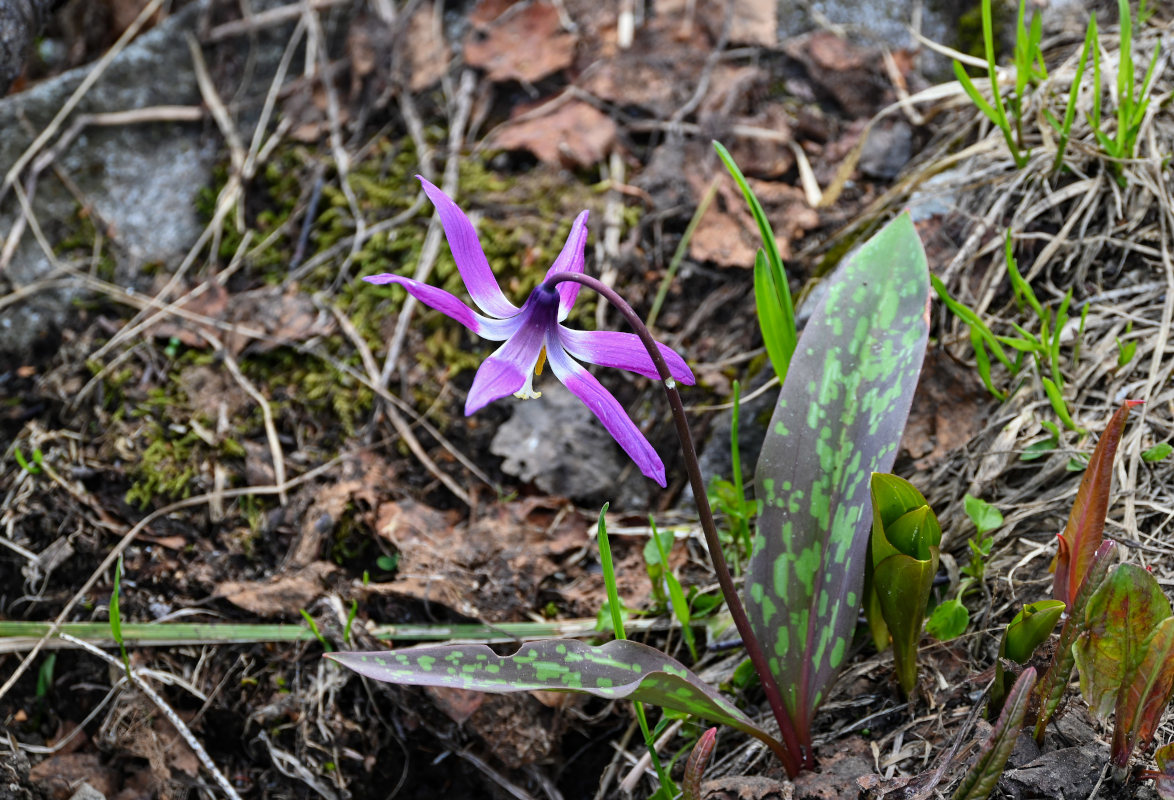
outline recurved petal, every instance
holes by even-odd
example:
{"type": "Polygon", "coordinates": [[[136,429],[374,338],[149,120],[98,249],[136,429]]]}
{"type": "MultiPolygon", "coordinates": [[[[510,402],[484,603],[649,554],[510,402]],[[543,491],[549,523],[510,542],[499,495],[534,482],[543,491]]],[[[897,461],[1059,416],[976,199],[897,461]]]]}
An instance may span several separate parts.
{"type": "MultiPolygon", "coordinates": [[[[587,236],[587,224],[589,212],[585,210],[578,215],[573,224],[569,235],[560,253],[546,275],[546,279],[560,272],[583,273],[585,260],[584,253],[587,236]]],[[[564,281],[557,286],[560,297],[559,321],[566,319],[583,285],[573,281],[564,281]]]]}
{"type": "MultiPolygon", "coordinates": [[[[637,335],[631,333],[608,331],[582,331],[569,329],[559,325],[558,334],[566,350],[574,357],[589,363],[628,370],[655,379],[659,377],[651,358],[637,335]]],[[[695,381],[694,375],[681,356],[670,348],[658,342],[657,344],[673,378],[685,385],[693,385],[695,381]]]]}
{"type": "Polygon", "coordinates": [[[517,330],[521,323],[521,319],[518,315],[505,319],[491,319],[475,312],[449,292],[408,278],[387,273],[362,278],[368,282],[374,284],[396,283],[402,286],[415,298],[426,305],[441,312],[459,322],[476,334],[483,338],[495,341],[505,341],[517,330]]]}
{"type": "Polygon", "coordinates": [[[594,413],[606,429],[638,466],[643,474],[657,482],[662,488],[666,486],[665,468],[661,459],[618,402],[595,378],[565,352],[553,336],[547,339],[547,357],[553,371],[557,378],[594,413]]]}
{"type": "Polygon", "coordinates": [[[422,177],[417,175],[425,192],[434,205],[443,226],[451,251],[464,283],[476,305],[488,314],[504,318],[516,314],[518,310],[503,294],[492,273],[471,222],[458,205],[440,189],[422,177]]]}
{"type": "Polygon", "coordinates": [[[492,401],[517,392],[525,386],[528,378],[534,371],[543,346],[543,330],[541,326],[530,324],[522,324],[516,333],[483,362],[476,373],[466,401],[465,414],[471,415],[492,401]]]}

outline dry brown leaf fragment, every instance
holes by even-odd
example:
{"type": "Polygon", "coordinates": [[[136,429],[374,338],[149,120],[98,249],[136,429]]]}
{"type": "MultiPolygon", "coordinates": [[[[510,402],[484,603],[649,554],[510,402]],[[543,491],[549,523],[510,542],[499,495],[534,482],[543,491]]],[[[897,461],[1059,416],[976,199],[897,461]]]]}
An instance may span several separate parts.
{"type": "MultiPolygon", "coordinates": [[[[536,2],[528,4],[512,6],[486,24],[475,24],[466,39],[464,50],[465,61],[471,66],[485,69],[490,80],[497,82],[513,80],[532,83],[570,66],[573,62],[577,36],[563,30],[557,9],[552,4],[536,2]]],[[[474,12],[476,19],[488,18],[488,11],[474,12]]],[[[486,3],[478,3],[478,10],[486,3]]]]}
{"type": "Polygon", "coordinates": [[[409,20],[407,33],[404,42],[407,49],[408,89],[413,92],[418,92],[428,88],[438,82],[446,72],[449,66],[450,54],[434,4],[426,3],[418,8],[409,20]]]}
{"type": "Polygon", "coordinates": [[[247,581],[227,581],[219,585],[219,593],[232,604],[261,617],[296,617],[323,593],[325,579],[337,571],[339,567],[319,560],[292,574],[276,576],[270,580],[247,581]]]}
{"type": "Polygon", "coordinates": [[[580,99],[558,103],[547,112],[506,123],[492,136],[492,146],[508,150],[524,149],[531,152],[545,163],[557,166],[586,167],[599,163],[609,154],[616,141],[617,127],[611,118],[580,99]]]}

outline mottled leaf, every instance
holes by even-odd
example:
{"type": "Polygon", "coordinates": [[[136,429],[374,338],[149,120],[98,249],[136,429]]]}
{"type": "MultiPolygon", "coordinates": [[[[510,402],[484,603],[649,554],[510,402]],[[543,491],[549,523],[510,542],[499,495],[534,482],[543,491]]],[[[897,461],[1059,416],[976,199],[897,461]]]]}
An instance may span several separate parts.
{"type": "Polygon", "coordinates": [[[631,699],[695,715],[742,730],[777,748],[781,747],[732,703],[678,662],[647,645],[618,639],[596,647],[574,640],[549,640],[523,644],[513,656],[499,656],[485,645],[435,646],[390,651],[329,653],[327,657],[371,679],[391,683],[456,688],[497,693],[508,693],[541,690],[577,692],[610,699],[631,699]]]}
{"type": "Polygon", "coordinates": [[[1069,681],[1074,662],[1074,644],[1085,629],[1087,608],[1091,598],[1104,581],[1110,567],[1116,560],[1116,542],[1105,539],[1094,555],[1094,559],[1073,603],[1063,626],[1052,661],[1038,687],[1039,705],[1040,709],[1034,732],[1035,741],[1042,743],[1046,727],[1059,705],[1069,681]]]}
{"type": "Polygon", "coordinates": [[[998,714],[1013,684],[1014,676],[1005,669],[1003,663],[1005,659],[1020,665],[1026,665],[1039,645],[1049,637],[1066,608],[1066,604],[1062,601],[1046,600],[1024,605],[1006,628],[1000,645],[999,658],[996,664],[996,677],[991,689],[987,713],[989,717],[998,714]]]}
{"type": "Polygon", "coordinates": [[[1124,768],[1137,745],[1146,746],[1152,738],[1174,688],[1174,615],[1161,621],[1148,640],[1144,655],[1127,684],[1121,687],[1115,712],[1115,725],[1111,755],[1114,765],[1124,768]]]}
{"type": "Polygon", "coordinates": [[[812,714],[845,659],[862,602],[870,522],[869,478],[872,472],[888,472],[895,457],[922,362],[927,334],[928,271],[924,253],[909,215],[904,213],[856,251],[830,276],[826,295],[808,322],[795,351],[764,442],[756,472],[757,493],[762,504],[746,586],[746,608],[800,737],[808,739],[812,714]]]}
{"type": "Polygon", "coordinates": [[[1149,572],[1136,564],[1119,564],[1090,599],[1086,615],[1086,627],[1076,643],[1074,650],[1076,665],[1080,675],[1080,688],[1093,713],[1103,718],[1115,709],[1119,688],[1130,678],[1145,653],[1145,642],[1160,622],[1171,616],[1171,606],[1157,582],[1149,572]]]}
{"type": "Polygon", "coordinates": [[[1103,531],[1110,498],[1114,459],[1130,409],[1142,401],[1127,400],[1112,416],[1094,451],[1082,478],[1054,563],[1055,572],[1053,594],[1055,599],[1068,602],[1075,597],[1095,553],[1103,538],[1103,531]]]}
{"type": "Polygon", "coordinates": [[[1022,726],[1032,689],[1036,679],[1036,670],[1029,667],[1021,674],[1008,695],[1005,706],[978,758],[954,793],[953,800],[982,800],[988,796],[999,780],[1022,726]]]}
{"type": "Polygon", "coordinates": [[[932,582],[938,566],[941,529],[936,517],[919,491],[907,481],[894,475],[874,473],[871,479],[872,521],[870,570],[866,573],[865,590],[868,598],[865,611],[879,648],[883,645],[876,632],[882,631],[893,644],[895,672],[903,691],[909,696],[916,684],[917,666],[917,650],[932,582]]]}

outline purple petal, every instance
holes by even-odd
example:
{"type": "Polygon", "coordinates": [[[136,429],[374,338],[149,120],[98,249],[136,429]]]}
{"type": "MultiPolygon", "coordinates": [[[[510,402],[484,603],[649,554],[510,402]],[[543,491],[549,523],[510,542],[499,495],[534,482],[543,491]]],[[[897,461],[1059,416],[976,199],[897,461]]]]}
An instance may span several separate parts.
{"type": "Polygon", "coordinates": [[[479,242],[473,225],[461,209],[444,192],[421,176],[417,176],[425,192],[434,205],[443,227],[453,256],[464,283],[476,305],[487,313],[499,317],[509,317],[517,313],[518,309],[505,297],[492,273],[479,242]]]}
{"type": "Polygon", "coordinates": [[[544,327],[533,324],[522,324],[516,333],[483,362],[478,369],[466,400],[465,411],[466,416],[473,414],[492,401],[517,392],[526,386],[536,367],[543,345],[544,327]]]}
{"type": "MultiPolygon", "coordinates": [[[[582,273],[584,269],[584,252],[587,235],[587,223],[589,212],[584,211],[579,214],[574,223],[562,250],[545,276],[547,279],[560,272],[569,272],[582,273]]],[[[557,286],[561,299],[558,320],[562,321],[567,317],[583,285],[572,281],[564,281],[557,286]]]]}
{"type": "Polygon", "coordinates": [[[462,324],[474,333],[488,340],[503,341],[512,336],[521,324],[522,320],[520,315],[500,320],[488,318],[475,312],[449,292],[408,278],[392,274],[385,273],[377,275],[364,277],[363,280],[373,284],[395,283],[405,288],[411,295],[424,304],[447,315],[462,324]]]}
{"type": "MultiPolygon", "coordinates": [[[[559,326],[558,335],[565,349],[574,357],[588,363],[628,370],[655,379],[660,378],[647,351],[637,335],[630,333],[607,331],[578,331],[559,326]]],[[[685,385],[692,385],[696,382],[693,374],[681,356],[665,345],[658,342],[658,346],[674,379],[685,385]]]]}
{"type": "Polygon", "coordinates": [[[661,459],[618,402],[597,380],[562,349],[557,341],[547,341],[547,355],[552,369],[557,378],[596,415],[607,431],[633,460],[644,475],[654,480],[662,487],[666,486],[665,469],[661,459]]]}

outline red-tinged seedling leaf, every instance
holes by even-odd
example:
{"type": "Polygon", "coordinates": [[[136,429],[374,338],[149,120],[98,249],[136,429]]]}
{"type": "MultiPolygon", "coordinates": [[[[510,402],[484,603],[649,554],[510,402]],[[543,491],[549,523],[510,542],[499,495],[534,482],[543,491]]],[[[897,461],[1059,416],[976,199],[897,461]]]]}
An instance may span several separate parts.
{"type": "Polygon", "coordinates": [[[1039,645],[1049,637],[1066,608],[1064,601],[1046,600],[1025,605],[1006,628],[1000,645],[999,659],[996,663],[996,677],[991,689],[987,713],[989,718],[998,714],[1013,683],[1014,675],[1006,671],[1003,665],[1005,659],[1020,665],[1026,665],[1039,645]]]}
{"type": "Polygon", "coordinates": [[[1154,577],[1140,566],[1126,563],[1118,565],[1090,599],[1086,613],[1085,630],[1077,640],[1074,649],[1075,661],[1080,677],[1081,691],[1094,714],[1104,718],[1115,708],[1119,691],[1131,677],[1145,654],[1146,642],[1159,623],[1171,616],[1171,606],[1154,577]]]}
{"type": "Polygon", "coordinates": [[[1096,446],[1083,475],[1054,563],[1055,574],[1053,592],[1054,599],[1070,602],[1076,595],[1095,553],[1101,542],[1110,498],[1114,458],[1131,408],[1143,401],[1128,400],[1114,413],[1096,446]]]}
{"type": "Polygon", "coordinates": [[[1007,697],[1004,708],[978,758],[952,796],[952,800],[984,800],[996,786],[1021,729],[1029,703],[1029,699],[1036,680],[1035,668],[1026,668],[1016,681],[1007,697]]]}
{"type": "Polygon", "coordinates": [[[1111,757],[1115,766],[1124,768],[1137,745],[1145,746],[1152,738],[1174,688],[1174,617],[1168,617],[1160,623],[1147,642],[1145,652],[1131,678],[1119,693],[1115,714],[1116,718],[1111,757]]]}
{"type": "Polygon", "coordinates": [[[790,716],[804,746],[809,745],[811,717],[846,658],[862,602],[870,523],[869,479],[872,472],[888,472],[896,455],[923,359],[928,329],[928,271],[924,251],[909,215],[903,213],[853,254],[828,278],[827,293],[809,321],[795,350],[764,442],[756,472],[757,495],[762,503],[745,590],[746,609],[753,629],[760,640],[790,716]]]}
{"type": "Polygon", "coordinates": [[[435,646],[389,651],[328,653],[327,657],[368,678],[389,683],[456,688],[497,693],[509,693],[542,690],[576,692],[611,699],[629,699],[695,715],[746,732],[778,750],[782,746],[753,723],[739,708],[677,661],[652,648],[633,641],[617,640],[595,647],[576,640],[549,640],[523,644],[513,656],[499,656],[485,645],[435,646]]]}
{"type": "Polygon", "coordinates": [[[1068,684],[1074,662],[1074,644],[1085,629],[1087,608],[1092,596],[1103,583],[1110,567],[1115,563],[1117,543],[1111,540],[1104,540],[1096,552],[1088,573],[1078,592],[1063,626],[1052,662],[1039,683],[1037,690],[1039,711],[1034,736],[1037,742],[1042,743],[1047,724],[1058,707],[1068,684]]]}
{"type": "Polygon", "coordinates": [[[1154,756],[1158,766],[1158,771],[1147,770],[1141,774],[1140,778],[1155,780],[1155,788],[1161,800],[1174,800],[1174,743],[1170,743],[1157,749],[1154,756]]]}
{"type": "Polygon", "coordinates": [[[717,728],[709,728],[702,735],[691,752],[686,764],[681,786],[684,800],[701,800],[701,783],[705,769],[711,757],[716,744],[717,728]]]}
{"type": "Polygon", "coordinates": [[[938,566],[941,529],[936,517],[919,491],[907,481],[894,475],[874,473],[871,479],[872,521],[870,555],[865,581],[865,612],[879,649],[890,638],[893,644],[895,672],[904,693],[908,696],[915,688],[917,673],[917,650],[932,582],[938,566]]]}

